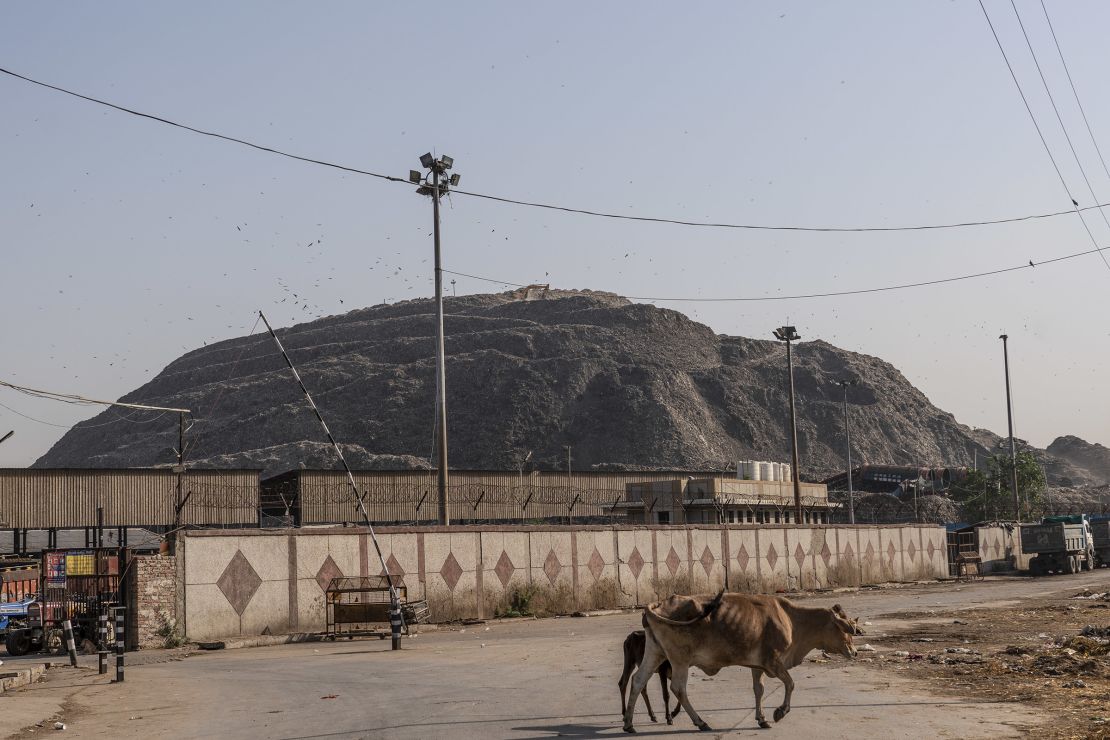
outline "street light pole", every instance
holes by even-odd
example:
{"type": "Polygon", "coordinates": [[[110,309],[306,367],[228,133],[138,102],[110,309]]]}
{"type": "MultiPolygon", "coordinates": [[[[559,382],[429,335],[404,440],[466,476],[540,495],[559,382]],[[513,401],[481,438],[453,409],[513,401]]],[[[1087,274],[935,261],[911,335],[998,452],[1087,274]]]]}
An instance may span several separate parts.
{"type": "Polygon", "coordinates": [[[801,338],[794,326],[783,326],[774,331],[775,338],[786,343],[788,366],[789,396],[791,424],[793,483],[794,492],[795,524],[799,525],[803,522],[800,486],[800,470],[797,435],[795,395],[792,362],[791,342],[801,338]]]}
{"type": "Polygon", "coordinates": [[[439,523],[445,526],[450,524],[450,510],[448,496],[449,478],[447,448],[447,430],[443,288],[443,274],[441,262],[440,201],[442,195],[449,191],[449,185],[453,186],[458,184],[460,177],[456,172],[442,182],[441,178],[453,165],[453,158],[444,155],[437,159],[429,152],[419,158],[422,166],[431,172],[431,182],[418,171],[410,170],[409,181],[418,185],[417,193],[424,195],[431,195],[433,204],[434,274],[436,309],[436,375],[437,385],[436,394],[438,410],[437,423],[438,456],[437,471],[438,505],[439,523]]]}
{"type": "Polygon", "coordinates": [[[1008,362],[1008,335],[1004,334],[999,336],[1003,343],[1006,393],[1008,424],[1010,453],[1011,459],[1011,481],[1013,494],[1015,521],[1020,522],[1021,518],[1016,460],[1016,446],[1013,429],[1012,400],[1008,362]]]}
{"type": "Polygon", "coordinates": [[[856,380],[842,380],[837,383],[843,388],[843,405],[844,427],[847,461],[847,478],[849,510],[849,523],[855,525],[853,481],[852,479],[853,473],[851,454],[851,448],[850,433],[848,419],[847,397],[848,387],[857,384],[856,380]]]}

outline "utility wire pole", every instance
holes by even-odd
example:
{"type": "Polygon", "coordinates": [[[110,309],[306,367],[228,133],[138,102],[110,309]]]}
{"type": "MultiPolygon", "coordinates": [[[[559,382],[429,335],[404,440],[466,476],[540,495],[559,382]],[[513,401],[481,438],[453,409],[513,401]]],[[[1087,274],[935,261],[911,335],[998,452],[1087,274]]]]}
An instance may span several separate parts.
{"type": "Polygon", "coordinates": [[[797,434],[796,416],[795,393],[792,364],[791,342],[801,339],[794,326],[783,326],[774,331],[775,338],[786,343],[788,364],[789,398],[791,425],[793,484],[795,504],[795,524],[801,525],[803,517],[800,488],[800,471],[797,434]]]}
{"type": "Polygon", "coordinates": [[[999,336],[1003,343],[1006,393],[1011,469],[1011,479],[1013,495],[1015,521],[1020,522],[1021,517],[1016,458],[1016,445],[1014,436],[1012,406],[1012,400],[1008,362],[1008,335],[1004,334],[999,336]]]}
{"type": "Polygon", "coordinates": [[[436,334],[437,404],[438,409],[437,424],[438,455],[437,476],[439,524],[446,526],[450,524],[449,487],[445,369],[444,313],[443,304],[443,274],[441,261],[440,210],[440,198],[449,191],[449,186],[457,186],[461,178],[457,172],[441,182],[441,178],[453,165],[453,158],[444,155],[436,159],[430,152],[420,157],[421,165],[432,174],[430,183],[427,176],[415,170],[410,170],[409,181],[418,185],[417,192],[423,195],[431,195],[433,204],[434,274],[436,309],[436,334]]]}
{"type": "Polygon", "coordinates": [[[185,411],[179,411],[178,436],[176,474],[176,497],[174,511],[174,522],[173,529],[177,530],[181,525],[182,512],[184,505],[184,481],[185,439],[185,411]]]}

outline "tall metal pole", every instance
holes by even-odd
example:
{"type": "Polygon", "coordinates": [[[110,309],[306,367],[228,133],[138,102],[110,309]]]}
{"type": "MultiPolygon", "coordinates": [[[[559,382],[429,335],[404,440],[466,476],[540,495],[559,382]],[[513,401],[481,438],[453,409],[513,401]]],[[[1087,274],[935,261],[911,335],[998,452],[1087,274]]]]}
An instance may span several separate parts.
{"type": "Polygon", "coordinates": [[[1016,446],[1013,429],[1012,400],[1008,362],[1008,335],[1004,334],[999,336],[1003,340],[1006,395],[1009,439],[1011,462],[1011,480],[1013,495],[1015,521],[1021,522],[1021,517],[1016,458],[1016,446]]]}
{"type": "Polygon", "coordinates": [[[788,366],[792,445],[793,482],[795,505],[795,524],[802,524],[802,508],[800,488],[800,471],[797,434],[795,392],[792,365],[791,338],[786,339],[788,366]]]}
{"type": "Polygon", "coordinates": [[[847,387],[853,383],[846,381],[842,381],[841,384],[844,394],[843,399],[844,427],[846,445],[847,463],[847,475],[849,510],[849,524],[855,525],[853,481],[853,471],[851,455],[851,448],[850,433],[848,419],[847,394],[847,387]]]}
{"type": "Polygon", "coordinates": [[[343,467],[347,477],[348,483],[358,509],[368,530],[389,589],[390,599],[390,619],[393,651],[401,649],[400,640],[403,621],[398,592],[393,582],[393,578],[383,554],[363,499],[359,492],[352,472],[340,448],[287,352],[263,313],[259,310],[259,315],[279,349],[313,412],[316,416],[343,467]]]}
{"type": "Polygon", "coordinates": [[[433,167],[432,172],[433,177],[432,190],[434,226],[434,259],[437,333],[436,342],[437,391],[438,407],[438,461],[437,482],[439,498],[439,523],[445,526],[450,524],[450,516],[448,492],[447,414],[446,409],[445,360],[444,321],[440,226],[440,173],[438,167],[433,167]]]}

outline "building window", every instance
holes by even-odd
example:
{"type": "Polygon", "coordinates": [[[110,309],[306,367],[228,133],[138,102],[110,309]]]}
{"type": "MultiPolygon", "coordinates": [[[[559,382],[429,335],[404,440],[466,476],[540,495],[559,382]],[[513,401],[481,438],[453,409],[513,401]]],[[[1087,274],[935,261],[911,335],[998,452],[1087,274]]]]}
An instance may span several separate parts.
{"type": "Polygon", "coordinates": [[[780,514],[779,512],[775,512],[775,523],[780,523],[780,514]]]}
{"type": "Polygon", "coordinates": [[[657,522],[660,524],[670,524],[670,512],[665,511],[657,512],[657,522]]]}

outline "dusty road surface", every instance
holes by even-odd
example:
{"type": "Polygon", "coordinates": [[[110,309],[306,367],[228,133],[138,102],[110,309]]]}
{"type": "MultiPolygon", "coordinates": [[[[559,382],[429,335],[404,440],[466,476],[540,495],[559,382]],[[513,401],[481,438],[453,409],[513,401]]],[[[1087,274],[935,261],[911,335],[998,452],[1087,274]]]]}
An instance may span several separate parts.
{"type": "MultiPolygon", "coordinates": [[[[45,682],[0,696],[0,736],[41,737],[58,719],[67,723],[66,737],[273,738],[471,738],[622,737],[616,681],[620,671],[622,638],[639,624],[638,613],[604,617],[566,618],[469,626],[463,631],[429,633],[405,642],[405,650],[395,653],[379,640],[305,644],[205,653],[181,660],[133,666],[123,685],[112,685],[86,669],[50,671],[45,682]]],[[[873,623],[856,644],[875,643],[870,662],[822,659],[819,653],[792,672],[797,683],[792,712],[772,730],[757,730],[753,717],[749,672],[730,667],[711,679],[695,671],[689,685],[691,701],[716,732],[697,734],[684,714],[671,726],[650,723],[641,703],[636,722],[641,735],[676,737],[969,738],[1020,736],[1054,717],[1022,701],[999,700],[932,684],[907,665],[905,671],[884,642],[902,639],[937,614],[973,609],[972,614],[1000,613],[1027,602],[1070,596],[1084,588],[1105,591],[1110,587],[1110,569],[1064,577],[995,580],[973,584],[944,584],[806,598],[808,604],[841,603],[851,615],[873,623]]],[[[769,680],[765,706],[774,707],[781,701],[781,684],[769,680]]],[[[655,679],[648,687],[656,709],[662,708],[655,679]]]]}

